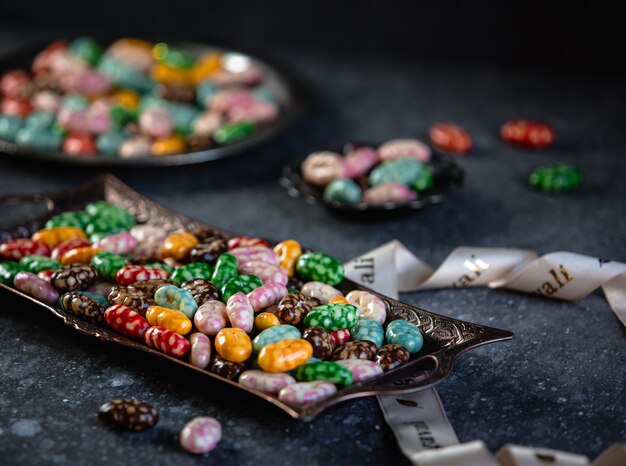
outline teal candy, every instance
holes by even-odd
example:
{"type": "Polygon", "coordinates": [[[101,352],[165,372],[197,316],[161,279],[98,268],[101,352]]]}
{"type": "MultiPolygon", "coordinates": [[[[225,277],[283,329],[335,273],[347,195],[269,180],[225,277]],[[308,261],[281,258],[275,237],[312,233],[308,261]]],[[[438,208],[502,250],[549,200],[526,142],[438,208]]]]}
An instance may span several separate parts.
{"type": "Polygon", "coordinates": [[[16,262],[0,262],[0,283],[9,286],[13,286],[14,277],[18,272],[22,271],[22,267],[16,262]]]}
{"type": "Polygon", "coordinates": [[[187,264],[176,269],[171,275],[170,280],[179,285],[188,280],[199,278],[211,281],[210,280],[213,272],[213,268],[209,264],[201,262],[196,263],[187,264]]]}
{"type": "Polygon", "coordinates": [[[69,48],[70,52],[75,56],[79,58],[91,66],[96,66],[102,55],[102,49],[94,39],[89,37],[80,37],[75,39],[70,43],[69,48]]]}
{"type": "Polygon", "coordinates": [[[119,87],[135,90],[141,93],[150,92],[154,87],[155,83],[149,76],[134,69],[122,62],[104,54],[99,63],[97,69],[119,87]]]}
{"type": "Polygon", "coordinates": [[[405,157],[385,162],[373,169],[370,175],[370,182],[371,186],[377,186],[386,183],[400,183],[409,186],[417,179],[423,167],[422,163],[414,159],[405,157]]]}
{"type": "Polygon", "coordinates": [[[361,189],[356,182],[347,178],[341,178],[334,180],[325,187],[323,195],[325,202],[334,202],[351,204],[355,204],[360,202],[362,195],[361,189]]]}
{"type": "Polygon", "coordinates": [[[222,298],[222,301],[226,303],[231,296],[239,292],[246,294],[261,286],[263,282],[258,276],[245,274],[243,275],[239,275],[229,280],[220,290],[222,298]]]}
{"type": "Polygon", "coordinates": [[[36,274],[44,270],[55,270],[61,268],[61,264],[57,261],[46,256],[38,255],[30,255],[22,258],[19,262],[22,269],[28,272],[36,274]]]}
{"type": "Polygon", "coordinates": [[[305,327],[318,326],[332,332],[337,330],[348,329],[354,326],[359,319],[359,310],[355,306],[348,304],[326,304],[314,308],[308,313],[304,320],[305,327]]]}
{"type": "Polygon", "coordinates": [[[197,85],[196,92],[197,102],[202,108],[207,107],[212,97],[214,96],[218,89],[218,86],[214,82],[210,81],[203,81],[197,85]]]}
{"type": "Polygon", "coordinates": [[[24,123],[26,127],[38,129],[46,129],[51,128],[56,118],[54,113],[52,112],[42,110],[38,110],[31,113],[26,119],[24,123]]]}
{"type": "Polygon", "coordinates": [[[257,86],[253,91],[254,95],[257,100],[273,103],[277,102],[276,101],[276,97],[267,87],[263,86],[257,86]]]}
{"type": "Polygon", "coordinates": [[[81,94],[66,94],[61,101],[61,107],[71,110],[83,110],[87,108],[89,104],[85,96],[81,94]]]}
{"type": "Polygon", "coordinates": [[[148,95],[143,97],[140,103],[139,110],[141,112],[148,109],[161,109],[170,114],[176,131],[190,135],[192,126],[197,117],[201,114],[200,110],[196,107],[189,104],[178,102],[173,102],[165,100],[153,95],[148,95]]]}
{"type": "Polygon", "coordinates": [[[99,152],[105,155],[113,156],[118,155],[119,149],[122,144],[127,138],[123,131],[114,128],[100,135],[96,140],[96,145],[99,152]]]}
{"type": "Polygon", "coordinates": [[[49,129],[36,128],[32,127],[24,127],[19,130],[15,138],[15,143],[19,146],[37,150],[48,151],[57,151],[61,146],[63,138],[60,134],[54,132],[49,129]]]}
{"type": "Polygon", "coordinates": [[[22,119],[18,117],[10,115],[0,115],[0,139],[6,140],[12,142],[14,142],[17,135],[24,123],[22,119]]]}
{"type": "Polygon", "coordinates": [[[400,320],[395,320],[388,324],[385,334],[386,342],[390,344],[399,344],[408,350],[410,354],[415,354],[419,352],[423,345],[423,337],[417,326],[405,320],[399,319],[400,320]]]}
{"type": "Polygon", "coordinates": [[[307,253],[300,256],[296,264],[296,269],[301,278],[307,281],[317,281],[332,285],[336,285],[342,281],[345,273],[343,265],[340,261],[332,257],[322,253],[307,253]]]}
{"type": "Polygon", "coordinates": [[[375,320],[361,319],[350,330],[352,340],[367,340],[372,342],[379,348],[383,345],[385,336],[383,327],[375,320]]]}
{"type": "Polygon", "coordinates": [[[157,305],[179,311],[190,319],[192,319],[198,307],[196,302],[189,290],[176,287],[175,285],[164,285],[155,291],[154,299],[157,305]]]}
{"type": "Polygon", "coordinates": [[[288,339],[301,339],[301,332],[295,327],[291,325],[277,325],[264,330],[255,337],[252,342],[254,352],[259,353],[264,346],[288,339]]]}

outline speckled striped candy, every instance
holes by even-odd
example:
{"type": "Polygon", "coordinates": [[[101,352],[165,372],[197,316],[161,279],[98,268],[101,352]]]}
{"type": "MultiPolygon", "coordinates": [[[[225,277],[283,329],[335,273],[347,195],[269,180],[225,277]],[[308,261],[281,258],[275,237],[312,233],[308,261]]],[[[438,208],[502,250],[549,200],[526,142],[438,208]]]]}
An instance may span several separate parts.
{"type": "Polygon", "coordinates": [[[339,296],[343,296],[343,293],[331,286],[321,282],[315,281],[311,281],[306,283],[302,287],[301,292],[305,295],[309,297],[317,298],[322,304],[326,304],[334,297],[339,296]]]}
{"type": "Polygon", "coordinates": [[[150,326],[146,319],[139,314],[128,307],[123,305],[115,305],[108,307],[104,313],[104,319],[107,324],[118,333],[136,339],[141,340],[145,332],[150,326]]]}
{"type": "Polygon", "coordinates": [[[274,283],[265,283],[265,284],[248,293],[248,297],[254,311],[257,312],[280,301],[283,297],[287,295],[288,290],[284,284],[274,283]]]}
{"type": "Polygon", "coordinates": [[[379,297],[369,292],[358,290],[353,290],[345,296],[349,303],[355,306],[360,310],[360,319],[376,320],[379,324],[383,325],[386,319],[387,313],[385,304],[379,297]]]}
{"type": "Polygon", "coordinates": [[[92,244],[85,238],[79,237],[76,237],[65,240],[54,248],[51,253],[51,258],[55,260],[60,260],[63,256],[66,253],[73,249],[90,246],[92,244]]]}
{"type": "Polygon", "coordinates": [[[19,290],[36,299],[44,302],[48,304],[53,304],[57,302],[59,295],[57,291],[45,280],[32,273],[21,271],[16,274],[13,281],[13,285],[19,290]]]}
{"type": "Polygon", "coordinates": [[[134,249],[134,254],[139,257],[156,258],[159,253],[163,243],[168,234],[167,230],[151,225],[139,225],[132,228],[130,232],[137,240],[137,243],[134,249]]]}
{"type": "Polygon", "coordinates": [[[194,316],[194,324],[199,331],[207,335],[214,336],[223,328],[224,328],[229,324],[229,320],[225,304],[220,301],[214,300],[200,305],[194,316]]]}
{"type": "Polygon", "coordinates": [[[145,281],[155,279],[167,279],[169,275],[166,270],[150,267],[135,265],[130,265],[120,268],[116,275],[116,280],[118,284],[125,285],[129,285],[139,281],[145,281]]]}
{"type": "Polygon", "coordinates": [[[278,283],[283,285],[287,285],[288,277],[286,272],[278,266],[262,261],[251,261],[242,263],[239,267],[239,272],[243,274],[250,274],[258,276],[264,283],[278,283]]]}
{"type": "Polygon", "coordinates": [[[189,353],[190,347],[189,341],[183,337],[172,331],[158,326],[152,326],[146,330],[143,337],[144,341],[147,345],[156,349],[170,356],[177,358],[183,358],[189,353]]]}
{"type": "Polygon", "coordinates": [[[315,381],[313,382],[304,382],[292,384],[284,388],[280,391],[278,396],[279,400],[291,406],[298,407],[309,405],[329,397],[337,392],[337,389],[334,384],[322,381],[315,381]]]}
{"type": "Polygon", "coordinates": [[[254,311],[248,297],[243,293],[239,292],[230,297],[226,305],[227,314],[232,326],[241,329],[245,332],[249,332],[253,329],[254,317],[254,311]]]}
{"type": "Polygon", "coordinates": [[[296,269],[298,273],[304,280],[317,281],[330,285],[336,285],[342,281],[344,277],[345,271],[342,263],[335,258],[325,254],[317,252],[302,254],[298,259],[296,263],[296,269]]]}
{"type": "Polygon", "coordinates": [[[198,306],[193,296],[189,290],[172,285],[165,285],[157,289],[154,295],[155,302],[160,306],[176,310],[184,314],[187,318],[192,319],[198,308],[198,306]]]}
{"type": "Polygon", "coordinates": [[[187,423],[180,433],[180,444],[185,450],[192,453],[201,454],[209,452],[213,450],[221,439],[222,433],[222,429],[221,425],[216,419],[209,417],[197,417],[187,423]]]}
{"type": "Polygon", "coordinates": [[[242,263],[254,261],[261,261],[279,266],[279,259],[276,253],[270,248],[263,246],[249,246],[247,247],[242,247],[231,249],[228,253],[236,257],[239,263],[242,263]]]}
{"type": "Polygon", "coordinates": [[[305,326],[318,326],[330,331],[333,331],[351,328],[358,321],[359,311],[355,306],[348,304],[326,304],[315,308],[305,316],[304,323],[305,326]]]}
{"type": "Polygon", "coordinates": [[[18,261],[24,257],[31,255],[35,255],[50,256],[51,252],[51,248],[45,243],[28,239],[17,239],[9,241],[0,244],[0,260],[18,261]]]}
{"type": "Polygon", "coordinates": [[[239,378],[239,383],[243,385],[268,394],[277,395],[283,388],[296,383],[296,380],[291,376],[285,373],[269,373],[259,370],[246,370],[239,378]]]}
{"type": "Polygon", "coordinates": [[[339,360],[334,362],[344,367],[352,373],[355,383],[363,382],[364,381],[377,376],[383,373],[382,367],[374,362],[369,360],[359,359],[348,359],[344,360],[339,360]]]}
{"type": "Polygon", "coordinates": [[[112,235],[106,237],[94,244],[94,247],[98,249],[120,255],[125,255],[133,253],[138,241],[130,232],[123,232],[112,235]]]}
{"type": "Polygon", "coordinates": [[[211,355],[211,343],[208,337],[202,333],[196,332],[189,337],[190,345],[190,363],[195,366],[203,369],[207,367],[210,361],[211,355]]]}

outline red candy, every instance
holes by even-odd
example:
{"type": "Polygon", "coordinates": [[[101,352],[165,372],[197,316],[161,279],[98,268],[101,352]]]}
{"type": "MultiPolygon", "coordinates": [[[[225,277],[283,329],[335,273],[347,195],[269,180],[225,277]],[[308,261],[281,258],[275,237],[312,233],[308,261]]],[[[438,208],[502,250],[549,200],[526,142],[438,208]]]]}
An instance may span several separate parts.
{"type": "Polygon", "coordinates": [[[94,155],[98,152],[94,141],[92,137],[86,134],[80,134],[76,133],[68,135],[63,144],[63,152],[67,154],[78,155],[94,155]]]}
{"type": "Polygon", "coordinates": [[[118,333],[132,338],[141,340],[143,337],[146,331],[150,326],[146,319],[139,314],[128,307],[123,305],[114,305],[106,309],[104,315],[104,319],[109,326],[118,333]]]}
{"type": "Polygon", "coordinates": [[[64,241],[58,245],[53,249],[51,254],[51,258],[55,260],[60,261],[64,254],[74,249],[84,247],[90,246],[91,244],[86,238],[74,237],[64,241]]]}
{"type": "Polygon", "coordinates": [[[20,97],[24,95],[24,92],[30,81],[28,76],[23,70],[11,70],[3,75],[0,81],[0,93],[7,97],[20,97]]]}
{"type": "Polygon", "coordinates": [[[336,346],[340,346],[344,344],[349,341],[351,337],[350,333],[348,329],[342,329],[344,330],[339,330],[331,332],[331,336],[336,346]]]}
{"type": "Polygon", "coordinates": [[[442,151],[458,154],[466,154],[471,150],[473,143],[471,135],[463,128],[457,125],[448,123],[438,123],[429,128],[429,136],[431,144],[442,151]]]}
{"type": "Polygon", "coordinates": [[[514,120],[506,123],[501,127],[500,133],[503,140],[511,144],[529,148],[538,149],[544,148],[552,144],[555,139],[555,132],[548,124],[530,120],[514,120]]]}
{"type": "Polygon", "coordinates": [[[34,255],[50,256],[51,252],[50,247],[43,242],[35,241],[28,239],[16,239],[4,243],[0,245],[0,259],[11,261],[18,261],[25,256],[34,255]]]}
{"type": "Polygon", "coordinates": [[[241,247],[260,246],[269,247],[269,243],[259,238],[255,238],[242,236],[232,238],[228,242],[228,248],[229,250],[241,247]]]}
{"type": "Polygon", "coordinates": [[[46,71],[50,69],[52,60],[53,60],[55,55],[62,51],[66,48],[66,41],[56,41],[47,46],[47,47],[36,56],[33,62],[32,69],[34,73],[40,73],[46,71]]]}
{"type": "Polygon", "coordinates": [[[143,281],[155,279],[167,279],[169,275],[167,271],[160,269],[136,265],[128,265],[119,269],[116,275],[116,280],[118,284],[125,285],[129,285],[139,281],[143,281]]]}
{"type": "Polygon", "coordinates": [[[50,284],[52,275],[53,275],[56,270],[52,269],[48,269],[46,270],[41,271],[36,275],[40,278],[44,280],[48,283],[50,284]]]}
{"type": "Polygon", "coordinates": [[[2,102],[0,109],[0,113],[13,116],[18,116],[24,119],[32,110],[32,106],[28,101],[23,99],[17,98],[6,97],[2,102]]]}
{"type": "Polygon", "coordinates": [[[172,331],[159,326],[152,326],[145,331],[143,338],[146,344],[151,347],[155,348],[168,355],[177,358],[183,358],[190,352],[190,344],[188,340],[176,333],[172,331]]]}

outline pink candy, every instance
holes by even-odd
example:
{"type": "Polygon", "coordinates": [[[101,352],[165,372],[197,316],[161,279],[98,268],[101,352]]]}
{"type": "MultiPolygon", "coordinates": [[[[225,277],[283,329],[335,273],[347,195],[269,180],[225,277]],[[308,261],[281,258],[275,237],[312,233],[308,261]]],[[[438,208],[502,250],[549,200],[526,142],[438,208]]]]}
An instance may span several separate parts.
{"type": "Polygon", "coordinates": [[[274,395],[279,393],[283,388],[296,383],[295,379],[290,375],[283,373],[270,373],[259,370],[247,370],[240,375],[238,382],[243,385],[265,393],[274,395]]]}
{"type": "Polygon", "coordinates": [[[244,293],[238,292],[229,298],[226,305],[226,311],[232,327],[243,329],[242,330],[247,333],[253,329],[254,317],[254,311],[249,299],[244,293]]]}
{"type": "Polygon", "coordinates": [[[106,237],[99,241],[94,246],[95,248],[121,255],[132,254],[138,242],[136,238],[131,233],[123,232],[106,237]]]}
{"type": "Polygon", "coordinates": [[[197,135],[210,136],[220,127],[222,126],[222,117],[220,113],[211,111],[206,111],[199,116],[194,122],[193,127],[193,133],[197,135]]]}
{"type": "Polygon", "coordinates": [[[222,433],[221,425],[216,419],[209,417],[197,417],[187,423],[180,433],[179,438],[182,448],[192,453],[201,454],[209,452],[215,448],[221,439],[222,433]]]}
{"type": "Polygon", "coordinates": [[[229,111],[233,107],[252,101],[255,95],[250,91],[246,89],[223,89],[216,92],[211,99],[209,103],[209,106],[211,110],[222,113],[229,111]]]}
{"type": "Polygon", "coordinates": [[[207,335],[214,336],[223,328],[225,328],[229,323],[228,315],[226,309],[226,305],[218,300],[213,300],[205,303],[200,306],[199,307],[194,315],[194,324],[199,331],[207,335]]]}
{"type": "Polygon", "coordinates": [[[240,274],[250,274],[255,275],[261,279],[263,283],[278,283],[284,285],[286,285],[288,281],[288,277],[285,271],[278,266],[260,261],[243,262],[239,267],[240,274]]]}
{"type": "Polygon", "coordinates": [[[384,183],[373,188],[366,190],[363,196],[363,199],[366,204],[373,205],[383,205],[389,203],[405,203],[409,201],[416,200],[418,197],[416,193],[404,185],[399,183],[384,183]]]}
{"type": "Polygon", "coordinates": [[[139,123],[142,131],[152,137],[157,138],[165,137],[170,135],[173,129],[173,121],[171,116],[165,111],[157,109],[149,109],[142,112],[139,119],[139,123]]]}
{"type": "Polygon", "coordinates": [[[232,122],[250,121],[256,123],[265,123],[270,122],[276,119],[278,115],[278,109],[276,105],[270,102],[255,100],[252,100],[234,105],[228,112],[228,119],[232,122]]]}
{"type": "Polygon", "coordinates": [[[14,286],[19,290],[40,301],[42,301],[48,304],[55,304],[59,297],[58,292],[45,280],[32,273],[26,272],[18,272],[14,278],[14,286]]]}
{"type": "Polygon", "coordinates": [[[346,155],[343,165],[343,176],[354,179],[358,178],[364,175],[379,162],[379,156],[377,151],[369,147],[361,147],[346,155]]]}
{"type": "Polygon", "coordinates": [[[270,248],[263,246],[250,246],[246,247],[240,247],[230,250],[229,253],[235,256],[240,264],[253,261],[263,261],[278,266],[279,264],[279,259],[276,253],[270,248]]]}
{"type": "Polygon", "coordinates": [[[309,405],[326,398],[336,393],[337,389],[333,383],[322,381],[315,381],[313,382],[303,382],[290,385],[284,388],[280,391],[278,396],[279,400],[291,406],[297,407],[309,405]]]}
{"type": "Polygon", "coordinates": [[[249,301],[254,311],[257,312],[276,303],[287,295],[288,290],[284,284],[274,283],[265,283],[265,284],[257,288],[248,294],[249,301]]]}
{"type": "Polygon", "coordinates": [[[382,367],[374,362],[369,360],[359,359],[348,359],[346,360],[339,360],[335,362],[349,370],[352,373],[355,384],[377,376],[383,373],[382,367]]]}
{"type": "Polygon", "coordinates": [[[350,304],[354,305],[359,309],[361,318],[366,319],[374,320],[383,325],[387,317],[386,307],[383,301],[377,296],[369,292],[357,290],[352,290],[346,297],[350,304]]]}
{"type": "Polygon", "coordinates": [[[379,156],[382,161],[386,161],[396,159],[402,157],[410,157],[422,162],[426,162],[430,160],[431,156],[430,148],[425,144],[420,141],[413,139],[396,139],[388,141],[380,146],[378,149],[379,156]]]}
{"type": "Polygon", "coordinates": [[[315,281],[311,281],[304,284],[301,291],[305,296],[316,298],[320,300],[322,304],[326,304],[334,297],[343,296],[342,292],[327,284],[320,282],[315,281]]]}
{"type": "Polygon", "coordinates": [[[210,361],[211,355],[211,343],[208,337],[202,333],[196,332],[189,337],[190,345],[190,363],[195,366],[203,369],[207,367],[210,361]]]}

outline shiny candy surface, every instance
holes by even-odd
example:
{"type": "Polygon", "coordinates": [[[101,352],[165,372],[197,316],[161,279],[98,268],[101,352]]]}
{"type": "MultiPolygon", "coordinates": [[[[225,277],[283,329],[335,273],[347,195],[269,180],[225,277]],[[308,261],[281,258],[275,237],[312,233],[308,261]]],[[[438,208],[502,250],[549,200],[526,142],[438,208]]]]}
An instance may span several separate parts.
{"type": "Polygon", "coordinates": [[[207,453],[215,449],[221,439],[222,433],[221,425],[216,419],[209,417],[196,417],[184,426],[180,433],[179,437],[182,448],[191,453],[200,454],[207,453]]]}
{"type": "Polygon", "coordinates": [[[116,399],[101,406],[98,413],[98,418],[103,424],[112,429],[118,430],[137,431],[142,431],[154,426],[158,423],[159,417],[158,411],[150,405],[146,403],[131,399],[116,399]]]}
{"type": "Polygon", "coordinates": [[[229,250],[241,247],[260,246],[269,247],[269,243],[263,239],[243,236],[238,236],[229,240],[227,244],[229,250]]]}
{"type": "Polygon", "coordinates": [[[189,319],[192,319],[197,310],[198,306],[193,296],[189,290],[183,288],[179,288],[174,285],[164,285],[156,290],[154,297],[155,302],[160,306],[176,310],[180,312],[189,319]]]}
{"type": "Polygon", "coordinates": [[[414,159],[403,157],[383,163],[372,170],[369,177],[370,184],[375,187],[382,184],[391,183],[398,183],[407,186],[411,185],[419,175],[423,167],[422,163],[414,159]]]}
{"type": "Polygon", "coordinates": [[[192,324],[188,317],[176,310],[159,306],[152,306],[148,308],[145,316],[150,325],[163,327],[181,335],[187,335],[191,330],[192,324]]]}
{"type": "Polygon", "coordinates": [[[227,360],[223,358],[217,354],[214,354],[209,365],[209,371],[230,380],[237,381],[242,373],[246,370],[246,366],[244,364],[232,362],[227,360]]]}
{"type": "Polygon", "coordinates": [[[19,290],[34,298],[49,304],[55,304],[59,297],[59,295],[56,290],[49,285],[47,281],[30,272],[19,271],[15,274],[12,285],[19,290]]]}
{"type": "Polygon", "coordinates": [[[331,357],[333,361],[349,359],[360,359],[373,360],[377,352],[377,348],[375,344],[370,341],[358,340],[360,341],[350,341],[341,346],[337,347],[334,351],[331,357]]]}
{"type": "Polygon", "coordinates": [[[545,166],[537,169],[529,176],[529,184],[533,187],[546,192],[554,192],[569,191],[579,187],[582,182],[582,172],[578,169],[572,166],[564,165],[557,165],[555,166],[545,166]]]}
{"type": "Polygon", "coordinates": [[[275,265],[279,265],[279,259],[275,252],[270,248],[263,246],[247,246],[245,247],[240,247],[229,250],[229,253],[237,258],[238,263],[242,263],[254,261],[260,261],[275,265]]]}
{"type": "Polygon", "coordinates": [[[22,271],[21,266],[16,262],[0,262],[0,283],[11,286],[13,285],[14,279],[18,272],[22,271]]]}
{"type": "Polygon", "coordinates": [[[410,354],[408,350],[402,346],[397,344],[386,344],[380,348],[375,357],[375,362],[380,366],[383,371],[388,371],[397,367],[403,364],[409,360],[410,354]]]}
{"type": "Polygon", "coordinates": [[[97,271],[99,276],[104,280],[115,281],[117,272],[126,265],[126,261],[119,255],[109,252],[102,252],[95,254],[91,260],[91,265],[94,266],[97,271]]]}
{"type": "Polygon", "coordinates": [[[279,400],[291,406],[297,407],[306,406],[317,402],[329,397],[337,392],[335,385],[329,382],[319,381],[313,382],[302,382],[290,385],[281,390],[279,394],[279,400]]]}
{"type": "Polygon", "coordinates": [[[220,288],[226,284],[231,279],[238,275],[238,259],[233,255],[226,253],[219,256],[218,258],[210,281],[217,287],[220,288]]]}
{"type": "Polygon", "coordinates": [[[61,258],[61,264],[65,265],[72,264],[88,264],[92,261],[93,257],[101,251],[91,246],[81,247],[72,249],[64,254],[61,258]]]}
{"type": "Polygon", "coordinates": [[[379,156],[377,151],[370,147],[359,147],[347,153],[344,159],[343,168],[343,176],[354,179],[362,177],[379,162],[379,156]]]}
{"type": "Polygon", "coordinates": [[[330,285],[335,285],[341,282],[344,277],[344,268],[342,263],[338,260],[325,254],[317,252],[304,254],[300,256],[297,262],[296,267],[298,273],[304,280],[317,281],[330,285]]]}
{"type": "Polygon", "coordinates": [[[288,339],[301,339],[301,332],[296,327],[289,325],[279,325],[277,326],[273,326],[263,331],[253,339],[252,343],[254,352],[259,353],[264,346],[288,339]]]}
{"type": "Polygon", "coordinates": [[[182,283],[181,288],[188,290],[191,294],[198,305],[202,305],[208,301],[219,299],[219,292],[215,286],[210,281],[199,278],[193,278],[195,279],[188,280],[182,283]]]}
{"type": "Polygon", "coordinates": [[[135,247],[138,241],[130,232],[123,232],[106,237],[94,244],[95,248],[105,251],[120,255],[127,255],[133,253],[135,247]]]}
{"type": "Polygon", "coordinates": [[[360,383],[383,373],[383,368],[373,361],[361,359],[347,359],[345,360],[339,360],[335,363],[344,367],[351,372],[355,383],[360,383]]]}
{"type": "Polygon", "coordinates": [[[35,255],[50,256],[51,252],[51,248],[45,243],[28,239],[14,239],[0,244],[0,259],[8,261],[18,261],[24,257],[31,255],[35,255]]]}
{"type": "Polygon", "coordinates": [[[91,244],[86,238],[82,237],[76,237],[65,240],[54,248],[51,253],[51,258],[58,261],[63,257],[63,255],[73,249],[77,248],[90,246],[91,244]]]}
{"type": "Polygon", "coordinates": [[[121,334],[134,339],[141,340],[145,332],[150,326],[147,320],[127,306],[119,305],[114,305],[109,307],[108,307],[104,313],[104,320],[112,329],[121,334]]]}
{"type": "Polygon", "coordinates": [[[105,307],[89,297],[86,294],[74,291],[66,293],[62,296],[61,300],[63,308],[68,312],[82,317],[93,322],[101,323],[103,319],[105,311],[105,307]]]}
{"type": "Polygon", "coordinates": [[[163,244],[161,252],[163,258],[168,257],[177,260],[181,260],[186,258],[189,254],[191,250],[198,242],[198,240],[192,233],[184,231],[178,231],[167,236],[163,244]]]}
{"type": "Polygon", "coordinates": [[[384,183],[369,189],[364,192],[363,200],[366,204],[374,206],[382,206],[389,203],[400,204],[415,200],[419,197],[417,194],[405,185],[400,183],[384,183]]]}
{"type": "Polygon", "coordinates": [[[170,356],[177,358],[183,358],[190,352],[190,345],[187,339],[170,330],[157,326],[149,327],[144,334],[144,340],[148,346],[152,347],[170,356]]]}
{"type": "Polygon", "coordinates": [[[294,293],[290,293],[280,300],[277,307],[276,315],[282,323],[287,324],[298,325],[312,309],[320,304],[320,301],[316,298],[310,298],[303,293],[295,292],[294,293]]]}
{"type": "Polygon", "coordinates": [[[553,144],[555,139],[555,131],[548,125],[541,122],[529,120],[514,120],[506,123],[500,128],[500,134],[503,140],[511,144],[533,149],[542,149],[553,144]]]}
{"type": "Polygon", "coordinates": [[[431,156],[430,148],[425,144],[415,139],[396,139],[388,141],[380,146],[378,149],[380,159],[384,161],[393,160],[404,157],[409,157],[421,162],[426,162],[430,160],[431,156]]]}
{"type": "Polygon", "coordinates": [[[46,243],[51,249],[65,241],[72,238],[86,238],[85,232],[78,228],[69,226],[67,227],[56,227],[48,229],[39,230],[32,236],[32,240],[46,243]]]}
{"type": "Polygon", "coordinates": [[[343,175],[343,158],[337,153],[327,151],[325,152],[318,152],[310,154],[304,161],[301,167],[302,175],[305,181],[317,186],[324,186],[343,175]]]}
{"type": "Polygon", "coordinates": [[[331,337],[336,347],[342,345],[347,342],[352,338],[351,333],[349,329],[341,329],[343,330],[339,330],[333,331],[331,333],[331,337]]]}
{"type": "Polygon", "coordinates": [[[323,197],[325,201],[330,203],[335,202],[339,203],[356,204],[360,202],[362,195],[362,191],[358,184],[352,180],[347,178],[338,178],[329,183],[325,188],[323,193],[323,197]]]}
{"type": "Polygon", "coordinates": [[[253,329],[254,317],[254,311],[250,302],[246,294],[239,292],[229,298],[226,304],[226,310],[232,326],[241,329],[245,333],[249,332],[253,329]]]}
{"type": "Polygon", "coordinates": [[[327,304],[316,307],[305,317],[304,322],[305,326],[318,326],[330,331],[348,329],[355,325],[358,320],[359,315],[359,311],[355,306],[347,304],[327,304]]]}
{"type": "Polygon", "coordinates": [[[19,262],[20,267],[25,271],[37,274],[38,273],[44,270],[52,269],[54,270],[60,268],[61,264],[57,261],[50,258],[50,257],[38,255],[31,255],[22,258],[19,262]]]}
{"type": "Polygon", "coordinates": [[[203,240],[192,249],[190,253],[190,260],[193,262],[205,262],[209,264],[215,264],[220,255],[227,251],[227,243],[223,240],[218,238],[209,241],[203,240]]]}
{"type": "Polygon", "coordinates": [[[139,281],[144,281],[154,279],[167,279],[169,275],[165,270],[156,268],[133,265],[127,265],[117,271],[116,276],[116,282],[122,285],[129,285],[139,281]]]}
{"type": "Polygon", "coordinates": [[[354,290],[349,293],[346,296],[347,301],[357,307],[360,312],[360,318],[377,321],[381,325],[383,325],[386,319],[387,313],[386,307],[383,301],[377,296],[366,291],[358,290],[354,290]]]}
{"type": "Polygon", "coordinates": [[[308,363],[299,367],[297,371],[296,378],[299,382],[318,381],[324,381],[332,383],[339,388],[344,388],[354,384],[354,379],[350,370],[336,363],[328,361],[321,361],[319,362],[308,363]]]}
{"type": "Polygon", "coordinates": [[[286,285],[288,281],[288,277],[284,270],[278,266],[260,261],[252,261],[240,264],[239,268],[239,272],[243,274],[250,274],[259,277],[263,283],[275,283],[283,285],[286,285]]]}
{"type": "Polygon", "coordinates": [[[247,360],[252,353],[252,343],[246,332],[238,328],[224,328],[218,332],[215,338],[215,348],[218,354],[223,358],[232,362],[241,363],[247,360]]]}
{"type": "Polygon", "coordinates": [[[352,304],[354,303],[350,303],[344,296],[335,296],[328,301],[329,304],[352,304]]]}
{"type": "Polygon", "coordinates": [[[384,330],[381,324],[374,320],[361,319],[349,330],[353,340],[367,340],[373,342],[377,347],[381,347],[383,345],[385,336],[384,334],[384,330]]]}
{"type": "Polygon", "coordinates": [[[308,341],[301,339],[287,339],[276,343],[265,346],[260,352],[258,358],[258,364],[264,371],[273,373],[290,371],[304,363],[312,357],[313,349],[311,345],[308,341]]]}
{"type": "Polygon", "coordinates": [[[51,285],[59,292],[65,292],[79,290],[83,290],[90,286],[97,278],[97,271],[93,266],[87,265],[70,265],[63,265],[61,268],[55,271],[51,278],[51,285]]]}
{"type": "Polygon", "coordinates": [[[289,277],[292,277],[295,273],[296,262],[302,253],[301,245],[296,240],[286,240],[279,243],[274,247],[274,251],[277,255],[279,259],[279,266],[286,272],[289,277]]]}
{"type": "Polygon", "coordinates": [[[257,312],[265,308],[278,302],[287,295],[287,289],[283,284],[277,283],[267,283],[252,291],[247,295],[254,311],[257,312]]]}
{"type": "Polygon", "coordinates": [[[389,323],[386,329],[385,338],[387,343],[398,344],[402,346],[408,350],[410,354],[415,354],[419,352],[423,345],[423,337],[418,327],[410,322],[401,319],[397,319],[389,323]]]}
{"type": "Polygon", "coordinates": [[[214,336],[222,329],[226,327],[229,323],[228,315],[226,311],[226,305],[220,301],[214,300],[200,305],[197,311],[194,315],[194,324],[199,331],[207,335],[214,336]]]}
{"type": "Polygon", "coordinates": [[[206,263],[200,262],[187,264],[176,269],[172,274],[170,280],[179,285],[186,281],[198,278],[201,279],[210,280],[214,269],[206,263]]]}
{"type": "Polygon", "coordinates": [[[190,335],[189,339],[190,343],[190,363],[195,366],[204,369],[209,365],[211,357],[211,343],[208,337],[202,333],[197,332],[190,335]]]}
{"type": "Polygon", "coordinates": [[[246,370],[239,378],[239,383],[243,385],[268,394],[276,395],[284,388],[297,382],[291,375],[281,373],[269,373],[258,370],[246,370]]]}
{"type": "Polygon", "coordinates": [[[307,327],[302,334],[302,338],[308,341],[313,346],[313,356],[320,359],[325,359],[331,356],[332,353],[335,348],[335,344],[329,332],[322,328],[313,326],[315,327],[307,327]]]}
{"type": "Polygon", "coordinates": [[[277,316],[269,312],[260,312],[255,318],[254,323],[254,327],[257,331],[261,332],[271,327],[281,325],[280,321],[277,316]]]}
{"type": "Polygon", "coordinates": [[[150,297],[144,295],[133,290],[130,290],[123,286],[115,285],[111,289],[107,297],[107,299],[111,305],[123,305],[129,307],[142,316],[145,316],[146,311],[150,306],[155,305],[154,300],[150,297]]]}
{"type": "Polygon", "coordinates": [[[310,298],[314,298],[318,300],[322,304],[328,304],[330,300],[336,297],[342,297],[343,295],[340,291],[331,286],[321,282],[315,281],[311,281],[304,284],[301,289],[302,294],[303,294],[310,298]]]}
{"type": "Polygon", "coordinates": [[[432,145],[438,149],[447,152],[455,154],[465,154],[471,151],[473,143],[471,135],[463,128],[457,125],[449,123],[438,123],[430,127],[429,132],[429,138],[432,145]]]}
{"type": "Polygon", "coordinates": [[[242,293],[247,294],[251,292],[262,285],[263,283],[260,278],[254,275],[245,274],[234,277],[224,284],[220,291],[222,296],[222,301],[227,302],[231,296],[237,293],[242,293]]]}

